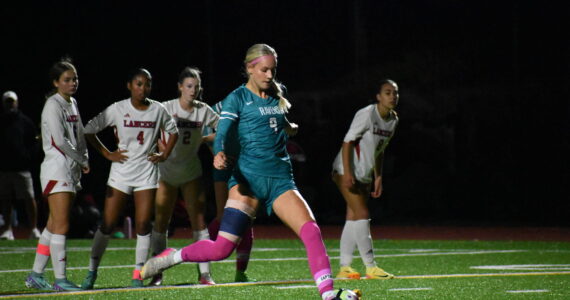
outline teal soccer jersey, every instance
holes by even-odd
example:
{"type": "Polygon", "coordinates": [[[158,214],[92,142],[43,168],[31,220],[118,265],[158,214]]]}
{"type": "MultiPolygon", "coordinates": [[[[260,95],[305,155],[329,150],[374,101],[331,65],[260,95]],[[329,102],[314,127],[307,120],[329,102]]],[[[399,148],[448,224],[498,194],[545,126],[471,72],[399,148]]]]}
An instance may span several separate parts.
{"type": "Polygon", "coordinates": [[[238,137],[241,148],[237,166],[244,173],[280,178],[292,178],[292,168],[286,146],[288,137],[284,130],[286,122],[284,111],[278,107],[279,99],[272,97],[265,99],[259,97],[242,85],[227,96],[223,103],[223,107],[217,129],[217,133],[214,145],[214,152],[217,153],[231,147],[228,143],[233,142],[228,137],[228,133],[233,127],[237,126],[238,137]]]}

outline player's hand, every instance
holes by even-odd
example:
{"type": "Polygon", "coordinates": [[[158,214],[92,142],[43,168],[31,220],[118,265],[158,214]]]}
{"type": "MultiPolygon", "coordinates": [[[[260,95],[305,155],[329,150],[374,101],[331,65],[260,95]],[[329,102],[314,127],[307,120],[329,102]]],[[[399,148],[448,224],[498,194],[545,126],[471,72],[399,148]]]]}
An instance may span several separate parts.
{"type": "Polygon", "coordinates": [[[234,160],[232,157],[228,156],[222,151],[219,151],[214,157],[214,159],[213,164],[215,168],[219,170],[223,170],[227,169],[232,165],[233,165],[234,160]]]}
{"type": "Polygon", "coordinates": [[[295,136],[298,132],[299,127],[298,124],[294,123],[288,123],[288,126],[285,126],[285,132],[286,132],[288,136],[295,136]]]}
{"type": "Polygon", "coordinates": [[[153,163],[156,164],[160,162],[166,161],[167,157],[165,157],[164,152],[159,152],[161,153],[153,153],[149,155],[148,155],[147,159],[153,163]]]}
{"type": "Polygon", "coordinates": [[[128,160],[128,156],[122,154],[128,152],[128,150],[119,149],[115,150],[117,151],[111,152],[107,155],[107,159],[111,160],[110,161],[122,163],[128,160]]]}
{"type": "Polygon", "coordinates": [[[381,196],[383,188],[382,183],[382,177],[379,176],[375,178],[374,183],[374,189],[371,193],[371,197],[375,198],[379,198],[381,196]]]}
{"type": "Polygon", "coordinates": [[[344,172],[346,173],[342,175],[342,185],[347,188],[351,190],[354,186],[356,182],[356,181],[354,177],[351,173],[347,172],[344,172]]]}
{"type": "Polygon", "coordinates": [[[90,172],[90,168],[89,165],[85,165],[87,166],[82,166],[82,173],[84,174],[88,174],[90,172]]]}

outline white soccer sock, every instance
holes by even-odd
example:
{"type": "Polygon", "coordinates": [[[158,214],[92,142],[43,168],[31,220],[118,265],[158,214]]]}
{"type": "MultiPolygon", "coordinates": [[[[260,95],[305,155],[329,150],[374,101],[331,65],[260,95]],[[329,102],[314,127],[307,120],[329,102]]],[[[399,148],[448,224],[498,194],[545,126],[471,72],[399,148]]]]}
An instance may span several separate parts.
{"type": "Polygon", "coordinates": [[[138,235],[137,233],[136,251],[135,258],[135,270],[141,270],[148,257],[150,246],[151,234],[143,235],[138,235]]]}
{"type": "Polygon", "coordinates": [[[151,236],[151,247],[152,253],[150,253],[154,256],[159,254],[166,249],[167,245],[167,232],[165,233],[160,233],[153,230],[151,236]]]}
{"type": "Polygon", "coordinates": [[[351,221],[347,220],[345,223],[341,236],[340,245],[340,266],[350,266],[352,262],[353,258],[353,253],[356,247],[356,241],[354,237],[354,231],[353,229],[355,221],[351,221]]]}
{"type": "Polygon", "coordinates": [[[50,251],[54,276],[57,279],[66,279],[66,236],[58,234],[52,234],[50,246],[50,251]]]}
{"type": "Polygon", "coordinates": [[[337,290],[329,290],[331,291],[324,292],[321,296],[323,300],[332,299],[336,296],[337,290]]]}
{"type": "MultiPolygon", "coordinates": [[[[43,273],[51,255],[45,255],[38,252],[37,249],[33,266],[33,272],[42,274],[43,273]]],[[[49,232],[47,228],[45,228],[42,233],[39,239],[38,244],[38,248],[49,249],[53,233],[49,232]]]]}
{"type": "Polygon", "coordinates": [[[180,248],[182,249],[177,250],[174,255],[173,258],[173,259],[175,263],[175,264],[179,264],[179,263],[183,262],[182,255],[182,250],[184,249],[180,248]]]}
{"type": "MultiPolygon", "coordinates": [[[[209,240],[210,238],[209,233],[207,228],[202,230],[193,231],[193,237],[195,241],[204,240],[209,240]]],[[[210,273],[210,262],[207,262],[203,263],[198,263],[200,274],[206,273],[210,273]]]]}
{"type": "Polygon", "coordinates": [[[362,260],[366,267],[375,267],[376,265],[374,258],[372,239],[370,229],[370,220],[368,219],[354,221],[353,230],[353,234],[361,256],[362,260]]]}
{"type": "Polygon", "coordinates": [[[94,235],[90,261],[89,267],[89,271],[96,271],[98,268],[101,261],[103,255],[107,247],[111,235],[105,235],[98,229],[94,235]]]}

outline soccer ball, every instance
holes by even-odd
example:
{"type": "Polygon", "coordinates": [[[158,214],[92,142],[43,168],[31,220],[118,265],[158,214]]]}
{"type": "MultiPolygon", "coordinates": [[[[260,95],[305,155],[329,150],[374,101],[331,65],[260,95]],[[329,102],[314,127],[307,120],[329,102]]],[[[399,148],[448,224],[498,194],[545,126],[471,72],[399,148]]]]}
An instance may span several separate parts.
{"type": "Polygon", "coordinates": [[[338,293],[337,292],[337,297],[334,299],[345,300],[359,300],[361,295],[361,292],[358,290],[340,289],[338,293]]]}

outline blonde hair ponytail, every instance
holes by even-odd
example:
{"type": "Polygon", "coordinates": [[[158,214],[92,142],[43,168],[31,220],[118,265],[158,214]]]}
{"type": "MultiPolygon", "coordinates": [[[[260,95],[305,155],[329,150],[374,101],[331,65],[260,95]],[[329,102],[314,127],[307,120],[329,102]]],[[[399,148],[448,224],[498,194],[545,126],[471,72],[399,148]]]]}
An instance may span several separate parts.
{"type": "MultiPolygon", "coordinates": [[[[247,69],[248,64],[254,65],[257,63],[257,59],[263,56],[273,56],[277,63],[277,53],[273,48],[266,44],[256,44],[247,49],[246,56],[244,62],[244,67],[247,69]]],[[[272,82],[272,89],[279,100],[279,108],[283,110],[286,114],[291,106],[291,104],[283,95],[283,90],[280,83],[279,83],[274,79],[272,82]]]]}

